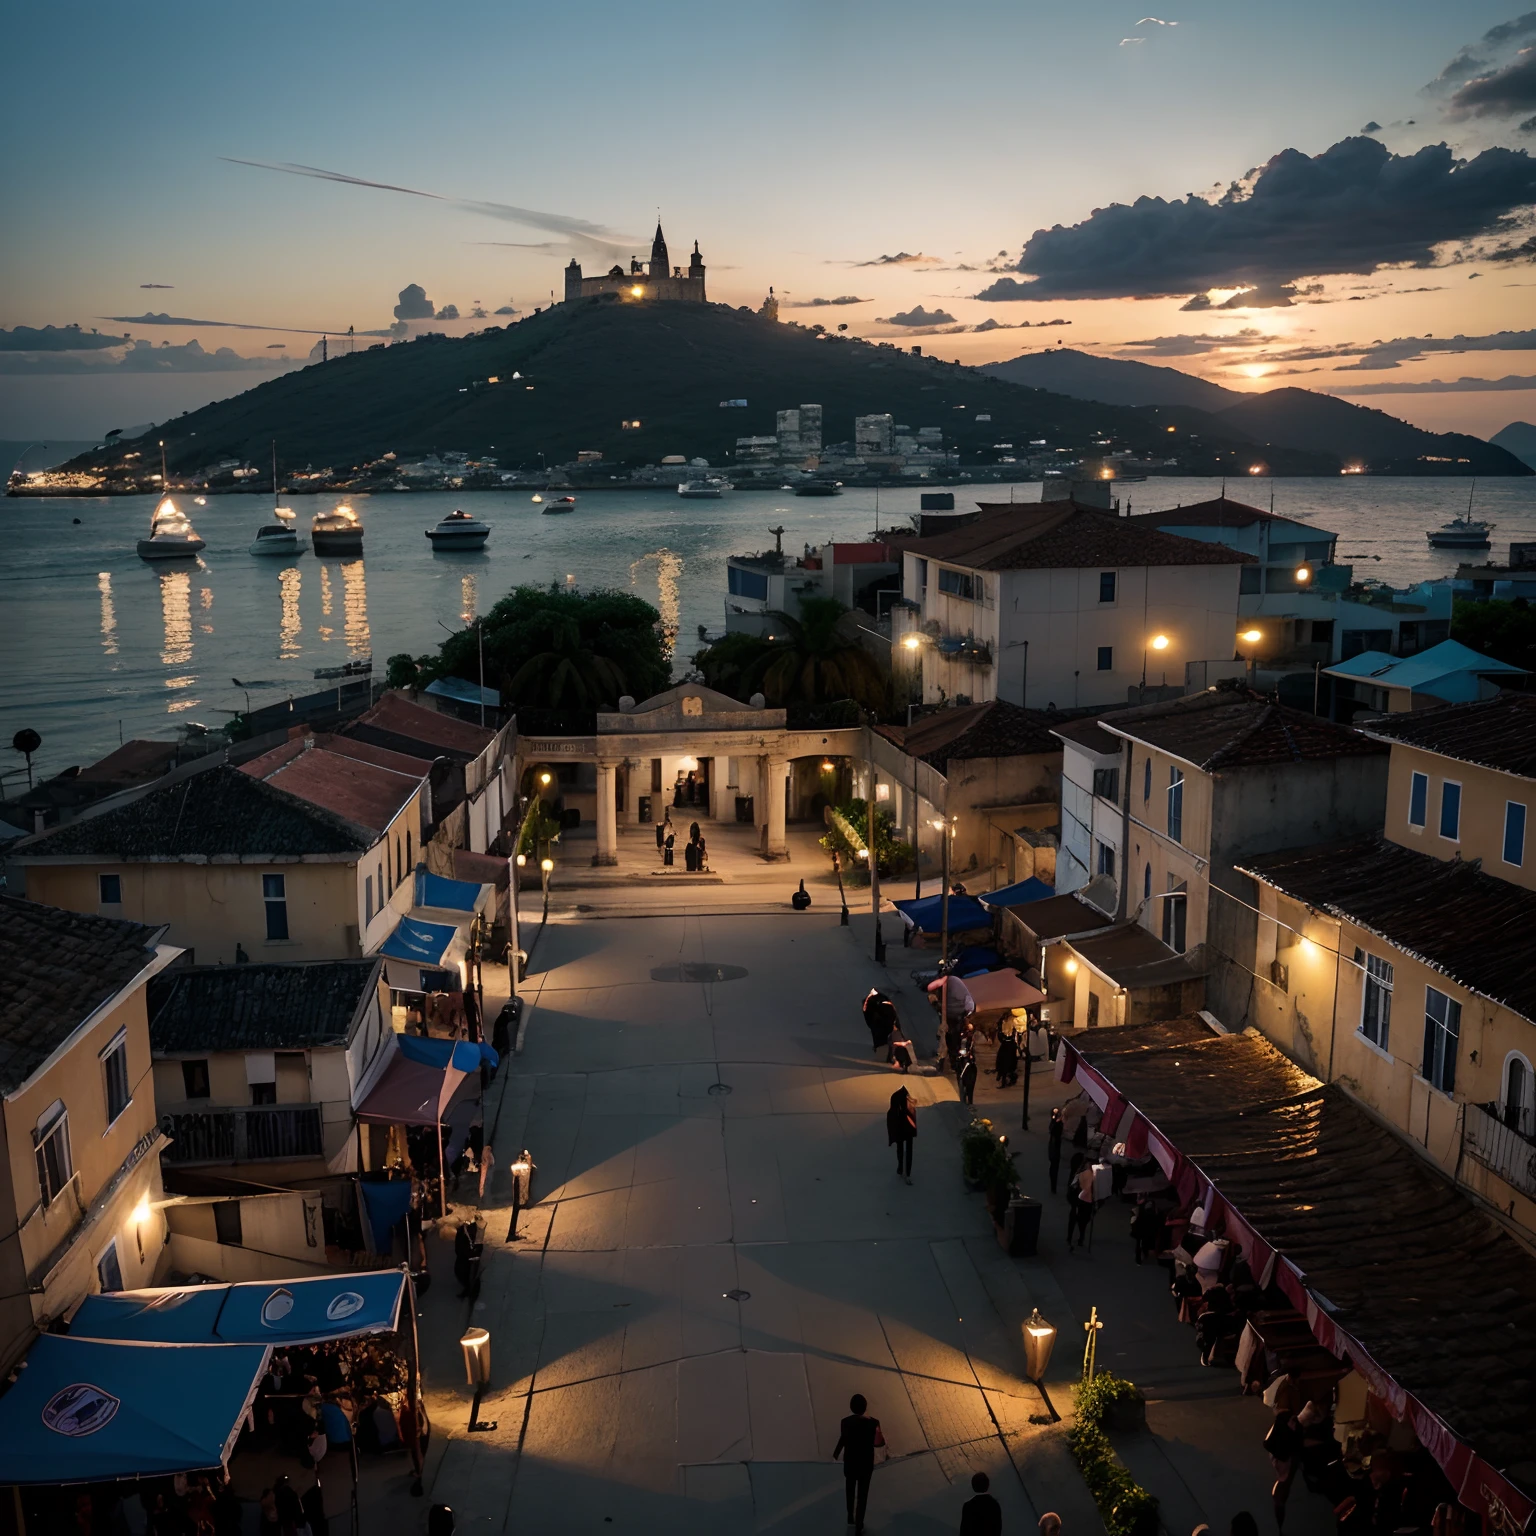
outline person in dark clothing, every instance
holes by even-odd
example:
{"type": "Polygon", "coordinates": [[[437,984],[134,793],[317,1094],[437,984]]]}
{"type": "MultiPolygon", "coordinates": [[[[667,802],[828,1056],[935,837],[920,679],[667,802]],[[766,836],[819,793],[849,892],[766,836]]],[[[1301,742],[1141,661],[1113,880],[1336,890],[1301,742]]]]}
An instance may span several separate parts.
{"type": "Polygon", "coordinates": [[[1087,1163],[1086,1154],[1075,1153],[1070,1164],[1066,1195],[1068,1204],[1068,1227],[1067,1231],[1069,1251],[1076,1245],[1086,1242],[1089,1224],[1094,1210],[1092,1201],[1082,1199],[1079,1178],[1080,1173],[1087,1163]]]}
{"type": "Polygon", "coordinates": [[[322,1487],[318,1480],[301,1495],[301,1505],[312,1536],[328,1536],[329,1528],[322,1487]]]}
{"type": "Polygon", "coordinates": [[[1089,1131],[1086,1113],[1078,1121],[1072,1136],[1072,1144],[1076,1147],[1087,1150],[1089,1131]]]}
{"type": "Polygon", "coordinates": [[[454,1270],[455,1278],[459,1285],[459,1298],[464,1299],[468,1297],[475,1280],[475,1263],[479,1248],[477,1224],[472,1220],[460,1224],[454,1240],[455,1253],[454,1270]]]}
{"type": "Polygon", "coordinates": [[[696,803],[697,793],[697,781],[695,772],[691,771],[687,774],[684,786],[684,793],[687,805],[692,805],[696,803]]]}
{"type": "Polygon", "coordinates": [[[889,1062],[898,1067],[903,1074],[907,1073],[913,1062],[913,1048],[911,1040],[906,1038],[898,1026],[892,1033],[889,1043],[889,1062]]]}
{"type": "Polygon", "coordinates": [[[804,911],[812,905],[812,898],[805,888],[804,879],[799,882],[797,891],[791,896],[791,904],[795,911],[804,911]]]}
{"type": "Polygon", "coordinates": [[[1233,1515],[1229,1524],[1229,1536],[1259,1536],[1259,1531],[1256,1519],[1250,1512],[1240,1511],[1233,1515]]]}
{"type": "Polygon", "coordinates": [[[700,840],[701,834],[700,825],[696,820],[690,824],[689,835],[690,842],[697,844],[700,840]]]}
{"type": "Polygon", "coordinates": [[[1264,1439],[1264,1447],[1270,1458],[1275,1477],[1271,1492],[1272,1502],[1277,1530],[1283,1530],[1287,1502],[1296,1471],[1302,1444],[1301,1432],[1296,1417],[1287,1411],[1279,1411],[1264,1439]]]}
{"type": "Polygon", "coordinates": [[[1057,1192],[1059,1172],[1064,1134],[1064,1121],[1060,1108],[1052,1109],[1047,1138],[1047,1151],[1050,1188],[1053,1194],[1057,1192]]]}
{"type": "Polygon", "coordinates": [[[1135,1251],[1135,1262],[1140,1266],[1147,1257],[1156,1258],[1163,1225],[1162,1218],[1153,1204],[1142,1198],[1137,1203],[1131,1222],[1130,1229],[1135,1251]]]}
{"type": "Polygon", "coordinates": [[[1019,1048],[1016,1038],[1010,1034],[1005,1034],[1000,1039],[995,1062],[995,1070],[998,1086],[1004,1088],[1013,1086],[1017,1081],[1019,1058],[1019,1048]]]}
{"type": "Polygon", "coordinates": [[[898,1023],[894,1002],[878,989],[871,989],[863,1004],[863,1015],[871,1037],[873,1051],[885,1049],[898,1023]]]}
{"type": "Polygon", "coordinates": [[[961,1103],[969,1105],[973,1103],[975,1086],[978,1073],[977,1064],[973,1053],[967,1052],[960,1057],[958,1076],[961,1103]]]}
{"type": "Polygon", "coordinates": [[[1003,1526],[1001,1505],[989,1492],[990,1480],[986,1473],[978,1472],[970,1479],[974,1496],[963,1505],[959,1530],[960,1536],[1002,1536],[1003,1526]]]}
{"type": "Polygon", "coordinates": [[[663,867],[674,867],[674,853],[675,835],[669,831],[664,841],[663,848],[663,867]]]}
{"type": "Polygon", "coordinates": [[[916,1107],[906,1088],[902,1086],[892,1094],[886,1118],[889,1145],[895,1145],[898,1176],[904,1177],[907,1184],[911,1185],[912,1147],[916,1134],[916,1107]]]}
{"type": "Polygon", "coordinates": [[[697,872],[697,844],[693,840],[685,845],[685,867],[688,872],[697,872]]]}
{"type": "Polygon", "coordinates": [[[866,1399],[859,1393],[850,1398],[850,1414],[841,1420],[840,1433],[832,1458],[843,1460],[848,1523],[855,1525],[856,1536],[862,1536],[870,1482],[872,1477],[875,1448],[884,1443],[879,1420],[868,1416],[866,1399]]]}

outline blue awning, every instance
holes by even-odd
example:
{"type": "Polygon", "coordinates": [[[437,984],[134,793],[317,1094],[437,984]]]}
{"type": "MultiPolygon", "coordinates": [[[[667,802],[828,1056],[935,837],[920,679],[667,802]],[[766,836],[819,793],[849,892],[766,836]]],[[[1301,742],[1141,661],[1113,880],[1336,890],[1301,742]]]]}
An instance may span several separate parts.
{"type": "Polygon", "coordinates": [[[1022,881],[982,895],[978,898],[983,905],[990,909],[1007,907],[1055,896],[1055,887],[1032,876],[1022,881]]]}
{"type": "Polygon", "coordinates": [[[396,1038],[396,1044],[401,1054],[409,1060],[441,1070],[451,1065],[461,1072],[470,1073],[478,1071],[482,1061],[494,1070],[499,1064],[499,1055],[488,1043],[418,1036],[401,1033],[396,1038]]]}
{"type": "Polygon", "coordinates": [[[387,957],[433,968],[441,967],[459,931],[452,925],[431,923],[403,916],[395,929],[381,947],[379,953],[387,957]]]}
{"type": "Polygon", "coordinates": [[[418,869],[416,876],[415,905],[420,907],[463,912],[469,915],[476,911],[486,887],[480,883],[456,880],[432,874],[423,869],[418,869]]]}
{"type": "MultiPolygon", "coordinates": [[[[893,903],[905,920],[915,928],[926,933],[936,933],[941,930],[943,898],[940,894],[926,898],[901,900],[893,903]]],[[[991,927],[991,916],[975,898],[951,896],[949,900],[949,928],[952,933],[976,928],[991,927]]]]}
{"type": "Polygon", "coordinates": [[[267,1345],[193,1345],[105,1342],[80,1337],[44,1334],[34,1343],[14,1384],[0,1400],[0,1484],[66,1484],[169,1475],[221,1467],[227,1460],[271,1355],[267,1345]]]}
{"type": "Polygon", "coordinates": [[[155,1289],[92,1295],[82,1303],[71,1322],[71,1338],[203,1345],[224,1344],[303,1345],[363,1334],[392,1331],[396,1327],[405,1283],[404,1271],[392,1270],[177,1289],[155,1289]]]}
{"type": "Polygon", "coordinates": [[[500,706],[501,698],[499,691],[455,677],[445,677],[435,680],[424,689],[426,693],[463,703],[496,708],[500,706]]]}

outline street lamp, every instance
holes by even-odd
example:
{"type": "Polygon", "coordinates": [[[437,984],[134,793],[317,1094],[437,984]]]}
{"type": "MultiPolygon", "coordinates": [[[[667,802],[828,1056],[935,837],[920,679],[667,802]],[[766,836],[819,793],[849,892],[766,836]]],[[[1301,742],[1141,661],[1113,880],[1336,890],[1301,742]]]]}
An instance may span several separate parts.
{"type": "Polygon", "coordinates": [[[1032,1311],[1031,1317],[1023,1324],[1023,1333],[1026,1367],[1026,1378],[1038,1384],[1042,1383],[1050,1361],[1058,1330],[1044,1319],[1036,1306],[1032,1311]]]}
{"type": "Polygon", "coordinates": [[[1256,648],[1262,641],[1264,637],[1263,632],[1256,628],[1250,628],[1239,635],[1238,639],[1249,647],[1247,659],[1249,684],[1252,688],[1256,675],[1257,652],[1256,648]]]}
{"type": "Polygon", "coordinates": [[[544,917],[547,919],[551,875],[554,868],[554,860],[546,855],[541,861],[540,865],[542,882],[543,906],[544,917]]]}
{"type": "Polygon", "coordinates": [[[1295,573],[1295,578],[1297,582],[1304,585],[1310,581],[1312,576],[1312,571],[1308,566],[1303,565],[1298,567],[1295,573]]]}
{"type": "Polygon", "coordinates": [[[528,1151],[525,1147],[510,1167],[513,1191],[513,1210],[508,1235],[509,1242],[518,1240],[517,1227],[522,1207],[531,1203],[531,1176],[536,1167],[528,1151]]]}
{"type": "Polygon", "coordinates": [[[947,998],[948,980],[949,913],[950,889],[950,841],[954,831],[952,820],[947,817],[934,819],[932,825],[941,835],[941,947],[940,974],[944,979],[944,986],[941,992],[941,1005],[942,1015],[940,1023],[941,1037],[948,1024],[947,998]]]}
{"type": "Polygon", "coordinates": [[[468,1384],[474,1391],[468,1428],[470,1432],[482,1432],[496,1430],[497,1421],[479,1421],[479,1409],[483,1394],[490,1383],[490,1334],[486,1328],[475,1326],[468,1329],[460,1340],[468,1384]]]}
{"type": "Polygon", "coordinates": [[[1166,651],[1171,642],[1168,636],[1162,632],[1152,636],[1144,643],[1143,660],[1143,669],[1141,687],[1141,698],[1143,703],[1147,684],[1147,652],[1149,648],[1160,653],[1166,651]]]}

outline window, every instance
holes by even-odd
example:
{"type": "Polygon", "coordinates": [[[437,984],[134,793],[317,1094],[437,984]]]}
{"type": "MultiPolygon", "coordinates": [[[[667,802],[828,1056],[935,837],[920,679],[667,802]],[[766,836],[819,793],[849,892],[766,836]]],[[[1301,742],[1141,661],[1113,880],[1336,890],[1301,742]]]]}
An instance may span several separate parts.
{"type": "Polygon", "coordinates": [[[239,1200],[218,1201],[214,1206],[214,1213],[216,1240],[219,1244],[238,1246],[242,1245],[243,1239],[241,1204],[239,1200]]]}
{"type": "Polygon", "coordinates": [[[982,586],[981,579],[967,572],[963,572],[941,567],[938,574],[938,587],[940,592],[968,600],[979,600],[982,595],[982,586]]]}
{"type": "Polygon", "coordinates": [[[926,558],[918,558],[915,562],[918,588],[920,593],[925,593],[928,585],[928,563],[926,558]]]}
{"type": "Polygon", "coordinates": [[[245,1054],[246,1075],[252,1105],[268,1105],[277,1103],[276,1084],[276,1057],[274,1052],[251,1051],[245,1054]]]}
{"type": "Polygon", "coordinates": [[[1097,648],[1097,670],[1101,672],[1113,671],[1113,647],[1102,646],[1097,648]]]}
{"type": "Polygon", "coordinates": [[[1259,594],[1262,589],[1262,570],[1257,564],[1243,566],[1240,571],[1240,594],[1259,594]]]}
{"type": "Polygon", "coordinates": [[[1334,637],[1334,630],[1335,620],[1313,620],[1311,626],[1311,637],[1313,642],[1331,645],[1334,637]]]}
{"type": "Polygon", "coordinates": [[[101,1053],[104,1073],[107,1107],[107,1122],[109,1126],[116,1121],[131,1101],[126,1052],[126,1030],[122,1030],[101,1053]]]}
{"type": "Polygon", "coordinates": [[[1425,1026],[1422,1076],[1433,1086],[1446,1093],[1453,1092],[1461,1010],[1460,1003],[1432,987],[1426,987],[1425,1026]]]}
{"type": "Polygon", "coordinates": [[[376,877],[377,898],[381,911],[386,902],[386,890],[384,872],[384,865],[382,861],[377,864],[376,877]]]}
{"type": "Polygon", "coordinates": [[[1532,1094],[1533,1080],[1531,1067],[1524,1057],[1513,1053],[1506,1060],[1501,1114],[1504,1124],[1523,1136],[1529,1136],[1532,1131],[1532,1094]]]}
{"type": "Polygon", "coordinates": [[[409,828],[406,833],[405,844],[405,860],[407,873],[414,869],[413,855],[412,836],[409,828]]]}
{"type": "Polygon", "coordinates": [[[1357,948],[1355,952],[1356,963],[1361,965],[1364,971],[1364,985],[1360,1033],[1369,1041],[1384,1051],[1389,1049],[1390,1019],[1394,972],[1392,963],[1357,948]]]}
{"type": "Polygon", "coordinates": [[[270,941],[288,940],[289,934],[286,899],[285,876],[280,874],[267,874],[262,877],[266,922],[266,938],[270,941]]]}
{"type": "Polygon", "coordinates": [[[372,875],[365,878],[365,922],[370,923],[374,914],[374,883],[372,875]]]}
{"type": "Polygon", "coordinates": [[[211,1090],[208,1063],[206,1059],[183,1060],[182,1065],[185,1098],[189,1100],[211,1097],[211,1090]]]}
{"type": "Polygon", "coordinates": [[[1518,802],[1507,802],[1505,810],[1503,846],[1503,861],[1507,864],[1518,867],[1523,865],[1526,821],[1526,805],[1518,802]]]}
{"type": "Polygon", "coordinates": [[[41,1195],[44,1205],[50,1204],[63,1190],[72,1175],[67,1112],[62,1101],[55,1101],[40,1119],[33,1134],[41,1195]]]}
{"type": "Polygon", "coordinates": [[[1152,890],[1152,872],[1149,862],[1145,867],[1144,871],[1143,894],[1143,902],[1150,901],[1152,890]]]}
{"type": "Polygon", "coordinates": [[[1439,834],[1441,838],[1454,841],[1459,840],[1459,822],[1461,799],[1461,785],[1453,781],[1445,781],[1442,786],[1439,816],[1439,834]]]}
{"type": "Polygon", "coordinates": [[[1172,888],[1163,901],[1162,930],[1163,942],[1178,953],[1184,953],[1186,946],[1187,918],[1187,894],[1180,888],[1172,888]]]}
{"type": "Polygon", "coordinates": [[[1426,774],[1414,771],[1411,776],[1408,821],[1410,826],[1421,828],[1426,827],[1428,779],[1426,774]]]}
{"type": "Polygon", "coordinates": [[[1169,775],[1167,818],[1167,829],[1169,837],[1178,843],[1182,840],[1182,823],[1183,777],[1182,772],[1177,766],[1170,766],[1169,775]]]}
{"type": "Polygon", "coordinates": [[[273,1105],[277,1103],[276,1085],[275,1081],[271,1082],[250,1084],[251,1104],[255,1106],[273,1105]]]}
{"type": "Polygon", "coordinates": [[[1099,581],[1099,602],[1104,603],[1113,603],[1116,599],[1116,586],[1117,582],[1116,571],[1100,572],[1099,581]]]}
{"type": "Polygon", "coordinates": [[[1144,779],[1143,794],[1144,802],[1149,802],[1152,790],[1153,771],[1151,759],[1149,757],[1144,764],[1144,779]]]}
{"type": "Polygon", "coordinates": [[[97,1260],[97,1272],[102,1293],[120,1292],[125,1288],[115,1238],[97,1260]]]}
{"type": "Polygon", "coordinates": [[[1118,802],[1118,768],[1094,769],[1092,782],[1094,795],[1102,797],[1114,802],[1118,802]]]}
{"type": "Polygon", "coordinates": [[[769,585],[767,575],[760,572],[741,569],[734,565],[728,565],[728,594],[766,602],[768,597],[769,585]]]}
{"type": "Polygon", "coordinates": [[[122,901],[121,876],[114,874],[103,874],[98,877],[99,889],[99,901],[101,905],[120,905],[122,901]]]}
{"type": "Polygon", "coordinates": [[[1097,869],[1098,874],[1113,877],[1115,872],[1115,863],[1116,849],[1111,845],[1100,842],[1098,846],[1097,869]]]}

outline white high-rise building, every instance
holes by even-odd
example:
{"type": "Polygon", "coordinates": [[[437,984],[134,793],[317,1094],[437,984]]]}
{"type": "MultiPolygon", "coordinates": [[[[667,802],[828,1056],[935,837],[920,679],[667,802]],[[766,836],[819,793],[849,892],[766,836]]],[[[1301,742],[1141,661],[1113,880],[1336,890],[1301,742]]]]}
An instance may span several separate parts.
{"type": "Polygon", "coordinates": [[[892,450],[894,418],[890,413],[860,416],[855,418],[855,451],[859,458],[891,454],[892,450]]]}

